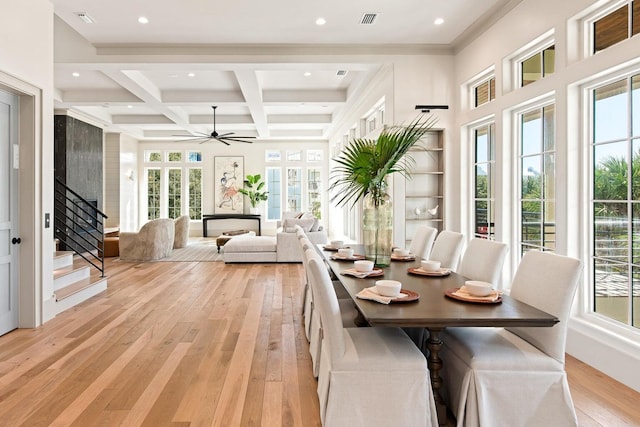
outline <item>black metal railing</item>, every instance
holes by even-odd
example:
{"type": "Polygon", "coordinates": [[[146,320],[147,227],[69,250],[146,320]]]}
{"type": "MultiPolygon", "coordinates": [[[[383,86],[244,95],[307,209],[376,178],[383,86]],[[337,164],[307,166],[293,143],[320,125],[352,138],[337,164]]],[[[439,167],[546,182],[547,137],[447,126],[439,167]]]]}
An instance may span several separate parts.
{"type": "Polygon", "coordinates": [[[104,277],[104,219],[109,218],[97,208],[97,201],[86,199],[70,188],[56,176],[54,188],[54,237],[59,240],[61,249],[73,251],[94,267],[100,271],[102,277],[104,277]]]}

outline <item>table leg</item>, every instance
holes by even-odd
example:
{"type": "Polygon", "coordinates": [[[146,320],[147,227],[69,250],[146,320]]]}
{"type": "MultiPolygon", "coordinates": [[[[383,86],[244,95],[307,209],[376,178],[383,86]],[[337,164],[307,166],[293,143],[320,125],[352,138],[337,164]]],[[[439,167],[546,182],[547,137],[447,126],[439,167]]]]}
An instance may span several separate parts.
{"type": "Polygon", "coordinates": [[[427,347],[429,351],[429,355],[427,360],[430,373],[431,383],[436,406],[439,425],[446,425],[447,415],[447,410],[443,399],[440,393],[440,389],[442,385],[442,380],[439,373],[442,368],[442,361],[439,356],[440,351],[442,346],[442,342],[439,337],[439,333],[442,331],[442,328],[429,328],[429,337],[427,341],[427,347]]]}

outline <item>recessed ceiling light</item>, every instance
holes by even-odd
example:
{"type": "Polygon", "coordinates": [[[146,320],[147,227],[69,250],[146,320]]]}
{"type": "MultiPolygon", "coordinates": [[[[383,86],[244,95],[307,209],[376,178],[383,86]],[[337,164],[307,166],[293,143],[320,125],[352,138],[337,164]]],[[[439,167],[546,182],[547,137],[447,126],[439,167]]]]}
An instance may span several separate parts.
{"type": "Polygon", "coordinates": [[[437,25],[442,25],[444,23],[444,19],[442,18],[437,18],[434,20],[434,24],[437,25]]]}
{"type": "Polygon", "coordinates": [[[84,22],[88,24],[96,23],[95,22],[95,20],[85,12],[76,12],[76,15],[84,22]]]}
{"type": "Polygon", "coordinates": [[[320,17],[315,20],[316,25],[321,26],[326,24],[326,19],[322,17],[320,17]]]}
{"type": "Polygon", "coordinates": [[[131,109],[134,107],[131,105],[127,105],[127,108],[131,109]]]}
{"type": "Polygon", "coordinates": [[[188,74],[189,77],[194,77],[195,75],[195,73],[191,72],[189,73],[188,74]]]}
{"type": "Polygon", "coordinates": [[[311,76],[311,72],[306,72],[305,71],[304,76],[307,77],[311,76]]]}
{"type": "Polygon", "coordinates": [[[74,77],[79,77],[80,75],[81,74],[77,72],[73,72],[72,75],[74,77]]]}
{"type": "Polygon", "coordinates": [[[140,16],[138,19],[138,22],[142,24],[147,24],[149,22],[148,18],[144,16],[140,16]]]}

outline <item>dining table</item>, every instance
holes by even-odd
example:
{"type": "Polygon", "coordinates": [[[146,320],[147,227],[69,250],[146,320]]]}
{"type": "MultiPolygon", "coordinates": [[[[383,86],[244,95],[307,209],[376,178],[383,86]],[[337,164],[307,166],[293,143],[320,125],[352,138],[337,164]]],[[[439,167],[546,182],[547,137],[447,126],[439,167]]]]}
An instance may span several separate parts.
{"type": "Polygon", "coordinates": [[[424,328],[429,331],[426,345],[428,352],[427,361],[440,424],[446,424],[446,407],[440,393],[442,382],[440,374],[443,364],[439,354],[442,347],[441,332],[448,327],[551,327],[559,321],[557,317],[514,299],[504,292],[498,302],[473,302],[457,299],[453,293],[456,288],[462,287],[468,278],[454,272],[442,269],[440,274],[424,275],[421,269],[421,258],[403,257],[397,260],[392,259],[389,266],[383,267],[381,275],[359,278],[343,273],[354,268],[354,258],[363,258],[363,245],[350,245],[354,250],[354,256],[347,259],[340,258],[334,250],[326,250],[323,245],[317,245],[318,249],[335,278],[339,281],[352,298],[361,317],[361,321],[372,327],[395,327],[424,328]],[[358,298],[357,294],[366,288],[375,286],[375,281],[382,279],[399,280],[403,291],[411,297],[384,304],[375,301],[358,298]]]}

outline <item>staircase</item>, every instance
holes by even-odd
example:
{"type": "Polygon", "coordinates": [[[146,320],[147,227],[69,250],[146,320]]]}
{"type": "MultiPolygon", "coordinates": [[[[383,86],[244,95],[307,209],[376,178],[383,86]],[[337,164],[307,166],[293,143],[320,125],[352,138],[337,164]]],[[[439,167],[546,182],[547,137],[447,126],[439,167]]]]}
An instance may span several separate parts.
{"type": "Polygon", "coordinates": [[[74,257],[74,251],[56,251],[54,254],[54,293],[55,299],[56,315],[107,289],[107,278],[97,274],[91,274],[92,268],[80,257],[74,257]]]}

